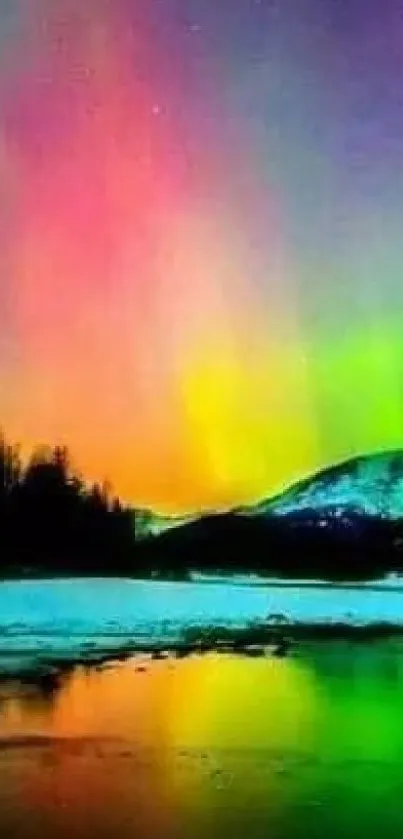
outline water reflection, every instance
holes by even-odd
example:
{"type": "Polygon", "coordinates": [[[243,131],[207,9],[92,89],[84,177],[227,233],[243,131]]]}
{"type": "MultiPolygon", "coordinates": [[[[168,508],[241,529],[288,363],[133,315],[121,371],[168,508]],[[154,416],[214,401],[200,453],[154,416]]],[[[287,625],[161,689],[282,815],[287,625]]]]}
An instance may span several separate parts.
{"type": "Polygon", "coordinates": [[[76,668],[73,672],[40,679],[31,684],[3,683],[0,688],[0,835],[21,839],[32,837],[119,837],[123,839],[200,839],[248,836],[293,839],[321,836],[396,836],[402,833],[403,753],[403,728],[400,721],[403,702],[403,660],[400,642],[386,641],[364,645],[332,643],[300,648],[294,658],[260,659],[213,655],[185,659],[135,661],[97,669],[76,668]]]}

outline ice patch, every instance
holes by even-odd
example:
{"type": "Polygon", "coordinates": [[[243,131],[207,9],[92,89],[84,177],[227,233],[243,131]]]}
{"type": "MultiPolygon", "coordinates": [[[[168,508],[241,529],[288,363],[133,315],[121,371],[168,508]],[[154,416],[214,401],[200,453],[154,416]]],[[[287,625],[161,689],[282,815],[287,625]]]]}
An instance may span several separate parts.
{"type": "Polygon", "coordinates": [[[369,584],[340,585],[323,583],[248,580],[238,581],[203,579],[192,582],[138,581],[122,579],[89,579],[0,582],[0,670],[18,669],[36,660],[89,658],[116,653],[120,650],[134,650],[149,645],[162,649],[182,642],[191,627],[206,630],[217,625],[231,631],[269,623],[276,615],[293,624],[344,624],[358,626],[385,623],[403,628],[403,584],[394,578],[369,584]]]}

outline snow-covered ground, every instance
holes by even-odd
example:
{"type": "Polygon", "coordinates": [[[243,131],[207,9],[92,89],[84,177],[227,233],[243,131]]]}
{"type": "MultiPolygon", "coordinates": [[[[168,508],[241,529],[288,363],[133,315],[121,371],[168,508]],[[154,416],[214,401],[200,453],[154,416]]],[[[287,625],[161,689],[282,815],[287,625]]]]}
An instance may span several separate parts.
{"type": "Polygon", "coordinates": [[[194,626],[205,628],[216,626],[236,629],[268,621],[272,615],[282,615],[292,623],[341,622],[352,625],[366,625],[379,622],[387,622],[403,628],[403,583],[392,578],[371,584],[341,586],[329,584],[312,584],[274,580],[265,582],[245,578],[234,581],[201,579],[191,582],[138,581],[121,579],[88,579],[33,581],[8,581],[0,583],[0,671],[18,670],[31,666],[33,662],[52,659],[92,658],[102,654],[116,653],[121,649],[135,649],[150,644],[163,648],[170,647],[183,640],[185,631],[194,626]]]}
{"type": "Polygon", "coordinates": [[[257,574],[235,574],[231,575],[225,574],[208,574],[196,572],[192,572],[191,577],[193,582],[211,583],[216,582],[223,584],[241,584],[276,587],[306,587],[310,588],[315,587],[321,587],[329,589],[339,588],[371,589],[375,587],[386,591],[390,589],[403,588],[403,577],[393,574],[391,574],[383,578],[366,581],[348,581],[338,584],[336,583],[332,584],[325,580],[319,578],[315,579],[301,578],[302,579],[292,578],[263,577],[257,574]]]}

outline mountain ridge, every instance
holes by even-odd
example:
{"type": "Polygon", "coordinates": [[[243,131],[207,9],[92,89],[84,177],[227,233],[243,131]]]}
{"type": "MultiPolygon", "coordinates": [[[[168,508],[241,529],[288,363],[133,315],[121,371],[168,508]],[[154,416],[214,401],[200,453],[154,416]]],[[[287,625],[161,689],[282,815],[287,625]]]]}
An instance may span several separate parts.
{"type": "Polygon", "coordinates": [[[251,504],[237,506],[224,511],[206,511],[187,515],[167,516],[155,514],[148,510],[136,511],[136,536],[139,540],[158,535],[168,530],[184,526],[201,519],[231,515],[250,517],[273,516],[287,516],[310,511],[317,514],[339,516],[351,513],[372,517],[386,518],[392,520],[403,518],[403,448],[376,452],[369,454],[360,454],[314,472],[311,476],[305,477],[273,496],[251,504]]]}
{"type": "Polygon", "coordinates": [[[284,491],[255,504],[237,508],[236,513],[259,515],[267,512],[283,515],[297,510],[308,509],[324,510],[337,507],[371,516],[380,516],[394,519],[403,518],[403,449],[395,449],[367,454],[360,454],[319,470],[294,484],[284,491]]]}

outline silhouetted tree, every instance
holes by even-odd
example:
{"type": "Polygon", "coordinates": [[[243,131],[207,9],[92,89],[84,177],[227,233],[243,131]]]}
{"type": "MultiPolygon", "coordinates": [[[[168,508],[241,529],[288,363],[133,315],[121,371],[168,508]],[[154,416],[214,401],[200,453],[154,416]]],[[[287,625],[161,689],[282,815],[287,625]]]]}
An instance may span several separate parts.
{"type": "Polygon", "coordinates": [[[53,574],[70,573],[117,573],[135,571],[135,545],[133,512],[123,507],[119,499],[112,499],[111,488],[107,482],[87,487],[82,479],[74,472],[69,452],[66,446],[37,446],[23,468],[19,447],[10,445],[1,434],[0,439],[0,572],[7,573],[23,569],[53,574]]]}

